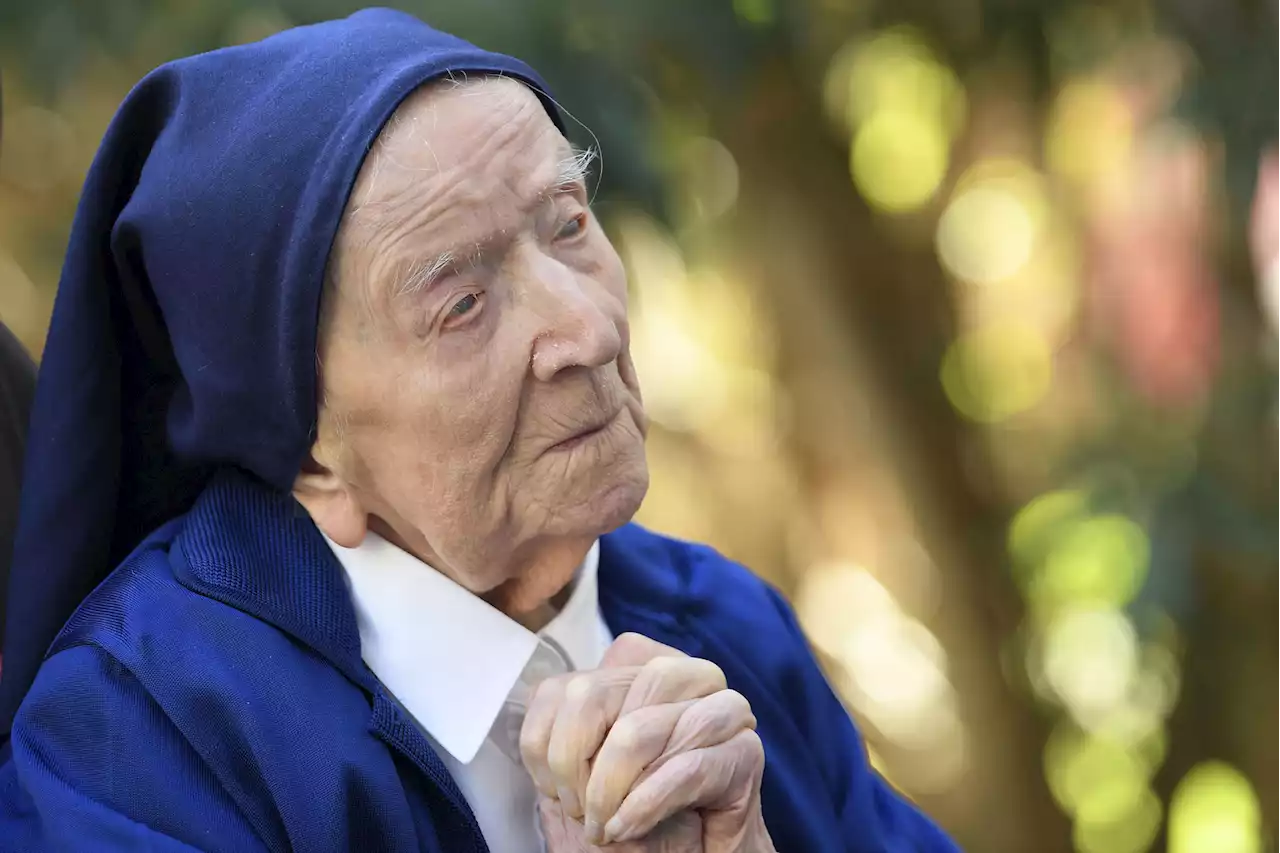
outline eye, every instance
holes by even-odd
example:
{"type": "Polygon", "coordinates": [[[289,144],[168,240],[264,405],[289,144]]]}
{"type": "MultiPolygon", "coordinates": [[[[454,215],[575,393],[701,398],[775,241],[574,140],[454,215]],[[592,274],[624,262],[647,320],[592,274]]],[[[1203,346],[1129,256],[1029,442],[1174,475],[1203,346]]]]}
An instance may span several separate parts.
{"type": "Polygon", "coordinates": [[[586,222],[586,213],[581,213],[571,219],[563,225],[555,237],[559,240],[570,240],[578,236],[585,230],[586,222]]]}
{"type": "Polygon", "coordinates": [[[477,306],[479,299],[477,294],[468,294],[454,304],[449,313],[449,319],[462,317],[470,313],[477,306]]]}

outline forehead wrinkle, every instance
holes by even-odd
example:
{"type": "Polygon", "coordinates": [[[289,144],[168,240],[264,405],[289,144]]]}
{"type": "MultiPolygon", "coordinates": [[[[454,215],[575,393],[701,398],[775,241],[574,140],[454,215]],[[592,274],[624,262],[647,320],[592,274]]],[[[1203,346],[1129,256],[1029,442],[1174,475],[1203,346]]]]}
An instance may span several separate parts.
{"type": "MultiPolygon", "coordinates": [[[[458,241],[431,257],[423,258],[416,251],[396,252],[400,244],[411,241],[417,234],[452,230],[446,225],[441,226],[438,220],[450,218],[450,214],[465,215],[468,209],[481,208],[492,211],[496,206],[488,201],[485,192],[465,192],[455,185],[456,192],[449,192],[425,210],[408,212],[406,219],[395,219],[396,208],[413,207],[409,198],[390,202],[384,210],[396,224],[385,223],[386,229],[400,232],[380,255],[395,259],[386,266],[390,272],[392,298],[399,298],[425,290],[442,270],[464,260],[474,267],[482,262],[485,254],[506,238],[512,229],[496,222],[476,239],[458,241]]],[[[550,203],[556,195],[572,188],[585,185],[585,178],[595,154],[590,150],[572,149],[572,153],[561,158],[556,166],[555,180],[536,192],[530,202],[516,205],[516,209],[526,213],[533,209],[550,203]]]]}
{"type": "Polygon", "coordinates": [[[413,243],[429,243],[428,252],[450,252],[455,260],[475,253],[474,247],[487,243],[493,234],[506,230],[503,223],[488,217],[482,234],[472,223],[480,212],[492,214],[500,206],[492,204],[487,193],[460,183],[451,185],[424,206],[412,192],[402,193],[400,198],[388,201],[375,216],[366,216],[364,226],[365,244],[375,248],[380,256],[409,255],[421,258],[423,247],[413,243]],[[440,239],[440,235],[449,235],[448,239],[440,239]]]}
{"type": "Polygon", "coordinates": [[[547,120],[547,128],[536,133],[542,143],[548,131],[554,133],[557,157],[552,168],[520,169],[520,161],[544,148],[543,144],[519,145],[513,159],[494,151],[511,146],[543,110],[531,91],[523,88],[505,92],[480,85],[468,85],[454,96],[471,98],[488,91],[495,100],[493,114],[502,120],[491,133],[480,127],[483,144],[464,150],[453,165],[445,167],[431,138],[439,131],[440,101],[429,92],[407,109],[396,110],[371,152],[368,173],[361,176],[350,214],[353,226],[359,220],[359,244],[376,251],[366,269],[372,280],[389,270],[394,274],[388,286],[378,287],[371,280],[368,298],[379,301],[423,289],[444,267],[466,257],[475,265],[479,252],[506,237],[517,223],[504,221],[506,211],[522,213],[585,181],[595,151],[575,149],[547,120]],[[422,248],[404,250],[404,245],[424,235],[452,234],[460,235],[452,241],[431,240],[431,257],[423,259],[422,248]],[[382,179],[394,170],[430,176],[387,186],[382,179]],[[449,222],[456,219],[485,221],[485,233],[480,234],[468,223],[459,228],[449,222]],[[413,162],[414,142],[421,145],[431,162],[413,162]],[[506,168],[492,169],[492,163],[505,160],[506,168]],[[539,183],[534,173],[550,179],[539,183]],[[504,197],[512,198],[513,204],[503,204],[504,197]]]}
{"type": "MultiPolygon", "coordinates": [[[[489,167],[495,160],[493,149],[507,145],[527,126],[526,113],[530,112],[530,104],[507,92],[506,103],[520,101],[518,114],[503,122],[496,131],[487,134],[484,143],[467,151],[452,166],[443,166],[430,137],[438,128],[438,104],[434,98],[424,100],[433,126],[431,132],[423,132],[419,122],[419,109],[411,110],[412,114],[407,120],[403,109],[397,111],[366,160],[367,172],[363,170],[358,180],[351,213],[357,215],[378,212],[395,217],[401,208],[416,208],[422,205],[424,188],[430,194],[434,188],[424,187],[422,181],[408,181],[402,188],[386,193],[380,192],[380,178],[388,167],[410,173],[433,175],[446,184],[443,192],[456,198],[441,200],[456,203],[491,204],[495,180],[486,181],[479,187],[472,186],[475,180],[458,180],[455,176],[479,175],[487,177],[498,171],[489,167]],[[418,140],[433,162],[429,165],[411,165],[403,155],[412,155],[412,148],[402,152],[396,150],[418,140]]],[[[477,85],[469,85],[467,89],[483,89],[477,85]]],[[[462,92],[459,97],[470,97],[470,92],[462,92]]]]}

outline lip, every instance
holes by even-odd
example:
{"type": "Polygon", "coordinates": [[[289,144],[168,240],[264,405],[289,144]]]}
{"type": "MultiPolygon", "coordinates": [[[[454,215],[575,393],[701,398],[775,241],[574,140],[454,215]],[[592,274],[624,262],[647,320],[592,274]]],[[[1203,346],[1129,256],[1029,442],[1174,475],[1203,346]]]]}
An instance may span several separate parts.
{"type": "Polygon", "coordinates": [[[558,452],[571,450],[591,440],[606,430],[618,417],[620,410],[605,420],[578,432],[552,445],[548,450],[558,452]]]}

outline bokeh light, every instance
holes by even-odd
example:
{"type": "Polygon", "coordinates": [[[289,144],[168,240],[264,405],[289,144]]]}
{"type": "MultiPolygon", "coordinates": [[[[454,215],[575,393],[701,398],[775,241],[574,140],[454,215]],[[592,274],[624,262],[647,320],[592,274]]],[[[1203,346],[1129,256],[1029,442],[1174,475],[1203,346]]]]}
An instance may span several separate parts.
{"type": "MultiPolygon", "coordinates": [[[[1112,789],[1109,793],[1111,798],[1101,816],[1093,817],[1082,814],[1078,817],[1073,830],[1073,840],[1079,853],[1147,853],[1156,838],[1162,821],[1163,811],[1160,800],[1150,788],[1144,786],[1138,792],[1137,799],[1127,798],[1128,791],[1112,789]]],[[[1124,778],[1112,776],[1108,781],[1109,786],[1123,786],[1124,778]]],[[[1107,795],[1104,788],[1097,799],[1107,795]]]]}
{"type": "Polygon", "coordinates": [[[904,612],[891,593],[866,569],[846,561],[823,562],[809,571],[796,597],[797,611],[813,644],[834,658],[842,667],[836,681],[853,707],[898,748],[930,754],[932,765],[926,781],[917,769],[912,780],[936,789],[954,783],[963,772],[965,759],[964,733],[954,691],[947,673],[947,654],[933,633],[922,623],[904,612]]]}
{"type": "Polygon", "coordinates": [[[1072,608],[1059,612],[1044,629],[1042,663],[1046,680],[1067,709],[1081,722],[1098,718],[1124,701],[1137,670],[1138,658],[1137,638],[1133,626],[1123,614],[1113,609],[1072,608]]]}
{"type": "Polygon", "coordinates": [[[1024,324],[1010,323],[996,323],[968,333],[955,341],[945,354],[941,369],[941,382],[948,398],[957,411],[971,420],[990,423],[1001,421],[1032,408],[1043,399],[1048,392],[1052,376],[1052,354],[1048,342],[1039,331],[1024,324]]]}
{"type": "Polygon", "coordinates": [[[619,244],[635,294],[630,316],[632,353],[646,390],[645,407],[653,420],[669,428],[702,436],[723,452],[749,456],[770,450],[777,438],[775,424],[778,390],[769,370],[773,347],[767,329],[748,293],[716,269],[689,270],[679,246],[671,235],[648,218],[632,216],[618,220],[619,244]]]}
{"type": "Polygon", "coordinates": [[[824,86],[824,95],[828,114],[834,121],[852,128],[883,112],[892,111],[922,116],[937,121],[948,139],[958,132],[964,121],[966,110],[966,95],[953,71],[939,60],[918,32],[906,27],[895,27],[878,33],[864,40],[851,41],[840,50],[830,64],[824,86]]]}
{"type": "Polygon", "coordinates": [[[1094,185],[1114,175],[1123,166],[1133,144],[1134,130],[1134,114],[1122,91],[1114,84],[1101,80],[1077,80],[1064,85],[1052,105],[1046,135],[1046,159],[1051,169],[1068,180],[1086,187],[1094,185]]]}
{"type": "Polygon", "coordinates": [[[763,26],[772,22],[775,15],[774,0],[733,0],[733,8],[738,17],[746,23],[757,26],[763,26]]]}
{"type": "Polygon", "coordinates": [[[954,74],[913,30],[901,27],[883,31],[865,40],[852,41],[836,54],[829,66],[823,89],[827,112],[834,125],[851,138],[850,168],[856,187],[873,206],[886,213],[902,213],[918,209],[934,197],[948,171],[951,142],[963,123],[966,107],[964,91],[954,74]]]}
{"type": "Polygon", "coordinates": [[[1035,613],[1043,618],[1064,606],[1089,605],[1119,607],[1129,604],[1143,587],[1150,564],[1150,544],[1146,532],[1134,520],[1117,513],[1091,514],[1086,495],[1079,490],[1049,492],[1032,500],[1015,515],[1009,529],[1008,546],[1016,568],[1016,574],[1035,613]]]}
{"type": "Polygon", "coordinates": [[[1260,853],[1263,848],[1261,832],[1261,811],[1257,796],[1249,782],[1237,769],[1223,762],[1211,761],[1198,764],[1187,772],[1174,791],[1169,810],[1169,853],[1260,853]]]}
{"type": "Polygon", "coordinates": [[[873,116],[859,127],[852,146],[850,164],[855,184],[870,203],[886,212],[899,213],[916,209],[933,197],[946,174],[949,155],[949,142],[939,124],[928,117],[907,112],[885,111],[873,116]]]}
{"type": "Polygon", "coordinates": [[[1008,548],[1016,563],[1022,570],[1020,576],[1027,577],[1027,568],[1038,566],[1048,555],[1066,527],[1088,516],[1090,500],[1084,491],[1073,489],[1052,491],[1038,496],[1030,501],[1015,514],[1009,526],[1008,548]]]}
{"type": "Polygon", "coordinates": [[[1124,745],[1105,737],[1090,734],[1061,722],[1051,735],[1045,749],[1045,771],[1052,793],[1064,810],[1073,817],[1075,848],[1082,853],[1142,853],[1148,849],[1159,829],[1162,812],[1160,803],[1150,788],[1151,769],[1124,745]]]}
{"type": "Polygon", "coordinates": [[[1047,218],[1047,202],[1040,177],[1026,165],[1016,160],[998,159],[979,162],[967,169],[957,182],[953,197],[939,221],[935,244],[942,264],[958,280],[977,284],[992,285],[1008,279],[1026,266],[1036,248],[1047,218]]]}
{"type": "Polygon", "coordinates": [[[1129,603],[1143,586],[1149,563],[1149,545],[1145,533],[1135,522],[1117,513],[1084,518],[1063,531],[1045,561],[1032,586],[1031,597],[1043,607],[1052,607],[1061,603],[1098,604],[1120,607],[1129,603]]]}
{"type": "Polygon", "coordinates": [[[855,622],[880,619],[897,614],[897,605],[893,597],[875,577],[858,565],[842,561],[828,561],[815,566],[806,573],[804,582],[795,595],[796,608],[811,641],[828,654],[835,656],[842,652],[846,638],[855,622]]]}
{"type": "Polygon", "coordinates": [[[1030,258],[1036,236],[1036,226],[1025,207],[1010,193],[994,188],[976,188],[965,191],[953,199],[940,220],[937,235],[937,245],[939,256],[945,267],[958,278],[977,283],[996,283],[1016,273],[1030,258]]]}
{"type": "Polygon", "coordinates": [[[678,167],[672,182],[678,219],[684,224],[705,225],[729,211],[737,201],[739,189],[739,169],[732,154],[720,141],[706,137],[695,137],[682,144],[678,157],[678,167]]]}

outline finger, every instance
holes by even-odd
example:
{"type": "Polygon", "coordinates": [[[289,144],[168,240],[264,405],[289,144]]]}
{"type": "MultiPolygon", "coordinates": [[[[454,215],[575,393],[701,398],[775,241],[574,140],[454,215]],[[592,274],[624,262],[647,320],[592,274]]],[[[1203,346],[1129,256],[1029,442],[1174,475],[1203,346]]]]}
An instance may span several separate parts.
{"type": "Polygon", "coordinates": [[[726,688],[726,680],[723,672],[716,664],[700,658],[660,656],[652,659],[641,667],[621,708],[621,716],[642,707],[705,697],[726,688]]]}
{"type": "MultiPolygon", "coordinates": [[[[713,663],[681,655],[655,657],[642,667],[627,666],[559,676],[543,681],[535,691],[521,731],[520,744],[522,758],[540,793],[547,797],[564,798],[569,813],[580,817],[592,757],[602,743],[609,727],[622,715],[639,706],[698,698],[724,687],[724,675],[713,663]],[[571,703],[566,693],[570,683],[577,684],[571,703]],[[550,752],[553,736],[558,744],[554,758],[550,752]],[[608,695],[595,698],[595,684],[608,695]],[[623,693],[621,708],[617,702],[617,692],[623,693]]],[[[661,646],[639,635],[629,635],[638,638],[632,645],[661,646]]]]}
{"type": "Polygon", "coordinates": [[[594,843],[603,843],[603,826],[614,814],[645,769],[663,753],[682,715],[696,700],[645,707],[620,718],[611,728],[592,765],[584,797],[586,835],[594,843]]]}
{"type": "Polygon", "coordinates": [[[599,853],[598,849],[587,842],[583,836],[580,826],[565,815],[559,802],[539,797],[538,810],[542,830],[543,848],[554,853],[599,853]]]}
{"type": "Polygon", "coordinates": [[[521,729],[519,743],[522,760],[540,794],[544,797],[554,799],[558,796],[555,778],[547,763],[547,752],[553,727],[558,713],[569,676],[555,676],[540,683],[535,689],[521,729]]]}
{"type": "Polygon", "coordinates": [[[634,632],[627,632],[618,636],[606,651],[600,664],[601,668],[610,668],[624,666],[641,666],[658,657],[687,657],[683,652],[634,632]]]}
{"type": "MultiPolygon", "coordinates": [[[[693,750],[674,756],[627,795],[617,812],[605,826],[605,842],[624,841],[642,837],[665,818],[685,810],[729,808],[737,800],[750,798],[758,788],[763,766],[763,749],[758,735],[752,730],[745,730],[723,744],[693,750]]],[[[750,810],[743,809],[744,820],[750,810]]]]}
{"type": "Polygon", "coordinates": [[[621,707],[631,685],[639,673],[640,667],[624,667],[577,674],[567,681],[551,730],[545,758],[566,814],[575,819],[583,818],[582,802],[590,773],[590,763],[604,741],[610,728],[618,718],[621,707]]]}
{"type": "MultiPolygon", "coordinates": [[[[674,816],[660,823],[646,835],[631,841],[614,843],[608,846],[607,853],[681,853],[703,853],[704,826],[701,818],[696,812],[685,812],[674,816]]],[[[595,851],[600,849],[592,846],[590,850],[595,851]]]]}
{"type": "Polygon", "coordinates": [[[603,826],[617,811],[626,796],[646,775],[654,772],[677,754],[726,742],[745,729],[755,729],[756,721],[746,698],[736,691],[723,690],[703,699],[643,708],[622,717],[612,728],[596,756],[586,788],[585,803],[585,820],[589,838],[598,843],[604,839],[592,831],[593,827],[603,826]]]}
{"type": "Polygon", "coordinates": [[[662,762],[664,758],[695,749],[716,745],[726,742],[744,730],[755,730],[757,722],[748,700],[739,691],[724,689],[691,704],[680,717],[658,762],[662,762]]]}

